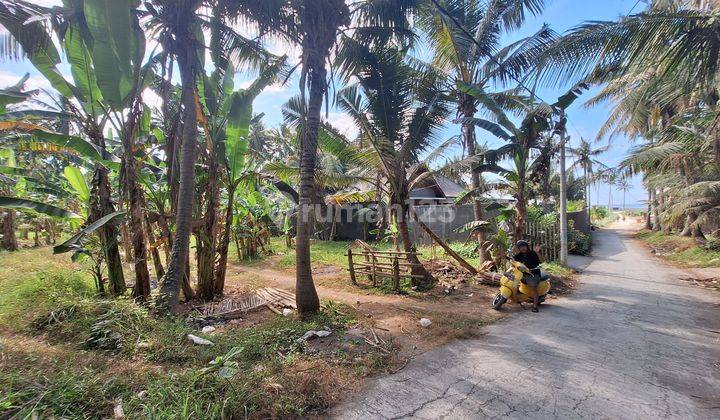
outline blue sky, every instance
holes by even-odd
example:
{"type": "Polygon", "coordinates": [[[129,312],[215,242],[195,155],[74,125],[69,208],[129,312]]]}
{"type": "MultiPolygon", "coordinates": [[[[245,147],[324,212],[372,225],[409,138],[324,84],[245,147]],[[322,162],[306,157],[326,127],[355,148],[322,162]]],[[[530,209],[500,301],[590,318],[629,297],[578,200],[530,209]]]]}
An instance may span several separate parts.
{"type": "MultiPolygon", "coordinates": [[[[628,13],[636,4],[636,0],[548,0],[545,12],[540,16],[529,19],[527,23],[521,30],[506,37],[508,42],[535,32],[546,22],[556,32],[561,33],[587,20],[615,20],[619,17],[628,13]]],[[[581,137],[594,140],[598,129],[605,121],[609,111],[606,105],[588,109],[582,106],[583,100],[577,102],[568,111],[571,143],[576,143],[581,137]]],[[[275,126],[281,122],[281,106],[291,97],[297,93],[297,79],[292,79],[284,86],[272,86],[261,94],[254,103],[255,113],[265,113],[264,120],[267,126],[275,126]]],[[[0,62],[0,87],[10,85],[26,72],[31,73],[30,88],[50,88],[29,62],[0,62]]],[[[609,151],[601,158],[607,165],[613,166],[623,159],[633,144],[621,137],[615,137],[612,142],[609,151]]],[[[351,134],[356,132],[349,118],[336,110],[330,109],[328,119],[342,131],[351,134]]],[[[637,204],[646,199],[646,195],[638,179],[633,179],[633,190],[627,193],[626,201],[628,205],[637,204]]],[[[591,201],[606,204],[608,200],[608,186],[600,185],[598,189],[591,194],[591,201]]],[[[545,101],[552,102],[559,95],[563,93],[564,89],[542,89],[537,92],[545,101]]],[[[441,137],[446,138],[459,134],[459,127],[449,123],[441,137]]],[[[490,138],[484,132],[478,131],[478,139],[487,141],[490,146],[499,144],[499,140],[490,138]]],[[[250,80],[250,76],[241,74],[236,77],[237,86],[241,86],[250,80]]],[[[622,193],[618,191],[612,192],[614,205],[621,205],[622,193]]],[[[36,2],[49,5],[59,3],[55,0],[40,0],[36,2]]],[[[641,1],[634,11],[639,12],[645,6],[641,1]]],[[[282,50],[287,47],[277,46],[275,52],[287,52],[282,50]]],[[[606,139],[601,139],[597,146],[608,144],[606,139]]],[[[60,70],[66,74],[70,71],[64,65],[60,70]]],[[[297,51],[289,51],[290,57],[297,56],[297,51]]],[[[583,99],[590,98],[588,93],[583,99]]]]}

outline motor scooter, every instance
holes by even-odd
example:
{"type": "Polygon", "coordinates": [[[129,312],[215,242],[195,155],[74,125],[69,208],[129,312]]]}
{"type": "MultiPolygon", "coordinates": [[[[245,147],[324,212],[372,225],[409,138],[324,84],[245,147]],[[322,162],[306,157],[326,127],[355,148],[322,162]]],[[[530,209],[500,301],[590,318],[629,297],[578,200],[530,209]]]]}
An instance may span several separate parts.
{"type": "MultiPolygon", "coordinates": [[[[511,261],[512,268],[503,273],[500,279],[500,288],[492,303],[492,308],[498,310],[509,300],[518,303],[532,303],[533,300],[528,285],[522,282],[523,276],[527,275],[532,276],[530,270],[523,264],[517,261],[511,261]]],[[[538,297],[540,303],[544,302],[551,288],[549,276],[543,275],[542,279],[537,286],[538,297]]]]}

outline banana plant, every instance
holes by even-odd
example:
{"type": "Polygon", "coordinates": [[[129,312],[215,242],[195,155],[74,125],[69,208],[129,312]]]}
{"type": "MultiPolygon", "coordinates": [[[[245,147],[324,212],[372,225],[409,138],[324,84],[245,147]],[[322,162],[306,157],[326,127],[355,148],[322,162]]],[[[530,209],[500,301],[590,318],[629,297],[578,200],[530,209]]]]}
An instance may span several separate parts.
{"type": "MultiPolygon", "coordinates": [[[[227,257],[233,222],[235,195],[238,189],[244,185],[251,185],[260,177],[248,156],[250,126],[253,120],[252,102],[268,86],[275,82],[285,67],[285,56],[268,60],[261,67],[257,78],[248,88],[235,90],[233,80],[234,71],[230,62],[224,72],[217,71],[204,79],[201,106],[203,114],[200,123],[204,126],[208,141],[210,153],[215,154],[210,161],[211,197],[216,196],[217,184],[213,185],[215,174],[213,168],[219,165],[223,170],[226,184],[227,196],[223,229],[216,249],[214,242],[214,236],[206,234],[204,239],[210,243],[205,246],[218,253],[214,273],[209,269],[214,261],[216,252],[205,252],[207,260],[204,264],[205,280],[199,280],[202,295],[209,298],[223,292],[227,265],[227,257]]],[[[207,216],[212,215],[217,202],[208,202],[206,214],[206,232],[213,232],[215,223],[208,221],[207,216]]]]}

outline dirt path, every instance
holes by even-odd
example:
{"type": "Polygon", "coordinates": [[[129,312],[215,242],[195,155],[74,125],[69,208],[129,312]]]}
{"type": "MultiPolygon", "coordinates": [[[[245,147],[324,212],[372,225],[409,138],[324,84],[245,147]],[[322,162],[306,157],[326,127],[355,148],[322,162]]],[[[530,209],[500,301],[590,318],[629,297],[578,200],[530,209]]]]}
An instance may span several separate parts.
{"type": "Polygon", "coordinates": [[[517,418],[720,418],[720,295],[676,280],[685,272],[667,266],[652,256],[620,230],[606,230],[596,234],[595,257],[585,269],[580,288],[572,297],[552,302],[537,314],[525,312],[488,327],[484,338],[454,342],[416,358],[402,372],[373,381],[363,395],[334,409],[331,415],[338,418],[376,419],[409,417],[424,418],[480,418],[502,416],[517,418]]]}

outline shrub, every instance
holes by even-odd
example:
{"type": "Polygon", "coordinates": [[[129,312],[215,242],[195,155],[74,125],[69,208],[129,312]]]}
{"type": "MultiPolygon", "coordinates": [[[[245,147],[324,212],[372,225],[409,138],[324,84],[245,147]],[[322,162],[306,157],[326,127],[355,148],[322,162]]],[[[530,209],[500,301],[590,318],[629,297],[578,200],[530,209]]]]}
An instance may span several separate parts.
{"type": "Polygon", "coordinates": [[[607,208],[607,207],[596,206],[591,209],[591,215],[593,220],[600,220],[609,217],[610,213],[607,208]]]}
{"type": "Polygon", "coordinates": [[[569,200],[567,203],[567,211],[570,212],[580,211],[584,209],[585,207],[585,201],[583,200],[569,200]]]}
{"type": "Polygon", "coordinates": [[[570,223],[568,231],[568,251],[570,254],[581,255],[589,255],[592,248],[592,239],[590,235],[583,233],[579,231],[574,228],[572,223],[570,223]]]}

